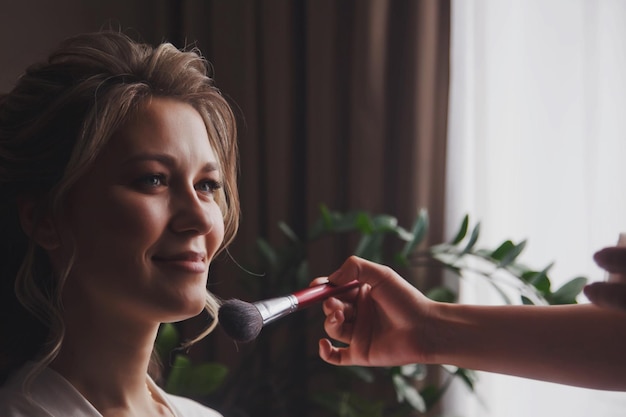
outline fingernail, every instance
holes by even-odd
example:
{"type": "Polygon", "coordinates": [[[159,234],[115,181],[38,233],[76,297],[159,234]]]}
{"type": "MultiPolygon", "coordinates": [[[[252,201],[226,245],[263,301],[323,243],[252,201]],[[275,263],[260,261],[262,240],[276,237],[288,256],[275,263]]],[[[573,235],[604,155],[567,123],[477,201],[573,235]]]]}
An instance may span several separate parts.
{"type": "Polygon", "coordinates": [[[329,323],[332,324],[336,324],[338,322],[337,318],[337,314],[338,313],[334,312],[329,316],[329,323]]]}

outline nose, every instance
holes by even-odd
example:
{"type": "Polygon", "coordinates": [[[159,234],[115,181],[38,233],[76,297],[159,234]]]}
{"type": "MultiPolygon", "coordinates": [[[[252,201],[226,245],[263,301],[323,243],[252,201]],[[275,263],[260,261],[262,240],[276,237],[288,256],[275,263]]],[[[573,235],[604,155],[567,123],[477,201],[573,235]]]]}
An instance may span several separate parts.
{"type": "Polygon", "coordinates": [[[205,235],[211,232],[213,228],[214,216],[214,210],[211,210],[211,202],[203,200],[192,186],[190,189],[172,195],[171,205],[172,211],[170,226],[173,231],[177,233],[187,233],[195,235],[205,235]]]}

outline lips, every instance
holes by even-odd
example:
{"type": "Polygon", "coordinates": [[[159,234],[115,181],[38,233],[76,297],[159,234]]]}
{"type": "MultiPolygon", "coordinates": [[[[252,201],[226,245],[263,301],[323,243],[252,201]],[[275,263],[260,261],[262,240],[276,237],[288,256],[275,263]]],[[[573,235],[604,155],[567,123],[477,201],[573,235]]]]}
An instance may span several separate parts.
{"type": "Polygon", "coordinates": [[[207,268],[206,253],[187,251],[179,253],[164,255],[157,255],[152,258],[154,262],[165,267],[178,270],[185,272],[194,272],[192,273],[206,272],[207,268]]]}

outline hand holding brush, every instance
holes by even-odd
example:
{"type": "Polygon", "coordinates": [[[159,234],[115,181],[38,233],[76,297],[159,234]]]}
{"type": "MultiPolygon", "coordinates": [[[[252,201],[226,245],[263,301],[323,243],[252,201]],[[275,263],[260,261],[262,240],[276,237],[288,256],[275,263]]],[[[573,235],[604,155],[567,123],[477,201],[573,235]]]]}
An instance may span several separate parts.
{"type": "Polygon", "coordinates": [[[247,342],[254,340],[264,326],[280,318],[336,295],[357,287],[360,283],[355,280],[342,285],[334,285],[327,283],[321,284],[306,288],[285,296],[273,298],[252,303],[245,302],[237,299],[232,299],[225,302],[221,307],[218,314],[219,323],[227,334],[236,341],[247,342]]]}

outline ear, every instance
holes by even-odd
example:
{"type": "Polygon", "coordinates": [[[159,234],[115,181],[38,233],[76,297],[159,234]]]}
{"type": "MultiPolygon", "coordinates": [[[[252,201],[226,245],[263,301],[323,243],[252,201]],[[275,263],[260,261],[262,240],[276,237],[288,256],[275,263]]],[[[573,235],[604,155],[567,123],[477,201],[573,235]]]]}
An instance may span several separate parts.
{"type": "Polygon", "coordinates": [[[50,215],[41,209],[40,200],[32,196],[18,196],[17,201],[18,215],[22,229],[27,236],[32,239],[45,250],[52,250],[60,247],[60,240],[56,226],[50,215]]]}

